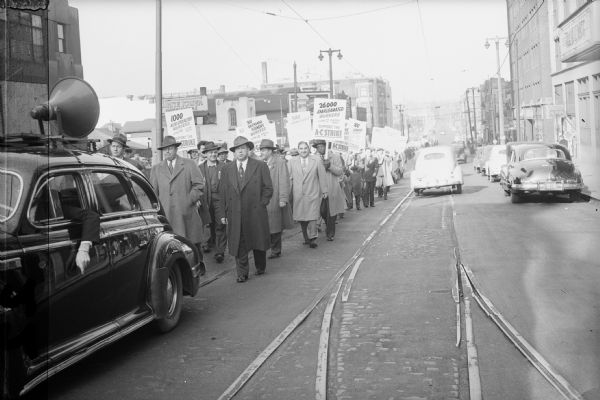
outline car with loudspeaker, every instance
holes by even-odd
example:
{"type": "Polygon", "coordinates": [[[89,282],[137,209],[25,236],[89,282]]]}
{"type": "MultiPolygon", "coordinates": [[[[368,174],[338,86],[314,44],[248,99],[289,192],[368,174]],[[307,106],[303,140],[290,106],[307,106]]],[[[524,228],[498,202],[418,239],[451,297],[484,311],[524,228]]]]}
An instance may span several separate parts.
{"type": "Polygon", "coordinates": [[[0,139],[1,155],[0,178],[4,185],[0,198],[0,333],[3,345],[3,361],[0,367],[2,398],[14,398],[28,392],[43,381],[111,343],[147,324],[154,324],[159,332],[169,332],[179,323],[184,296],[193,296],[198,292],[200,277],[205,267],[198,249],[185,238],[173,233],[155,191],[142,173],[128,162],[92,151],[93,143],[85,138],[95,127],[99,113],[99,104],[93,89],[83,80],[67,78],[57,83],[47,104],[34,108],[30,115],[40,122],[41,135],[17,134],[0,139]],[[50,120],[60,134],[52,136],[44,134],[44,120],[50,120]]]}

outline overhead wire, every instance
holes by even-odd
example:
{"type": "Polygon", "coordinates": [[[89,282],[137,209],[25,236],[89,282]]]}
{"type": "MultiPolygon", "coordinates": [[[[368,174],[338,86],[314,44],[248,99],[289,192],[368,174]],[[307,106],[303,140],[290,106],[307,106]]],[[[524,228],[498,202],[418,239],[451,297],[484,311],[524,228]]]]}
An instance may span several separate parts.
{"type": "Polygon", "coordinates": [[[372,9],[354,13],[336,16],[325,17],[317,18],[313,18],[307,19],[310,21],[320,21],[338,19],[345,18],[362,15],[379,11],[397,7],[406,5],[417,0],[409,0],[404,2],[383,7],[372,9]]]}
{"type": "Polygon", "coordinates": [[[229,48],[230,50],[247,69],[260,80],[261,76],[255,70],[251,68],[235,49],[219,32],[197,7],[195,4],[188,0],[188,2],[196,11],[207,24],[217,35],[229,48]]]}

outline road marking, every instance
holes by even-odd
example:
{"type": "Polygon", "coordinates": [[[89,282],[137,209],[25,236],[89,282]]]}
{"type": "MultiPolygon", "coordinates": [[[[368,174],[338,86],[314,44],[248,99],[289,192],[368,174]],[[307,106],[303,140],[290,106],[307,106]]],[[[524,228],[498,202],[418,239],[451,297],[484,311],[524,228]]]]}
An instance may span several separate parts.
{"type": "Polygon", "coordinates": [[[342,296],[342,302],[347,302],[350,293],[354,278],[361,264],[365,257],[361,257],[361,258],[357,260],[346,282],[346,283],[342,296]]]}
{"type": "Polygon", "coordinates": [[[331,322],[331,318],[338,294],[340,290],[343,278],[340,278],[334,291],[330,296],[323,317],[319,346],[316,379],[315,387],[316,389],[316,400],[326,400],[327,396],[327,382],[329,337],[331,322]]]}
{"type": "Polygon", "coordinates": [[[467,280],[473,289],[473,296],[482,309],[502,331],[517,348],[531,363],[561,394],[565,399],[574,400],[583,400],[582,395],[562,376],[552,367],[549,363],[504,317],[495,307],[491,301],[481,292],[480,286],[476,281],[473,272],[468,266],[461,264],[461,266],[466,275],[467,280]]]}
{"type": "MultiPolygon", "coordinates": [[[[355,253],[327,284],[315,297],[307,307],[293,319],[279,335],[273,340],[221,395],[217,400],[230,400],[243,387],[270,356],[287,338],[307,317],[310,313],[333,287],[344,273],[348,270],[365,250],[373,236],[371,233],[369,240],[365,240],[355,253]]],[[[394,208],[388,215],[392,216],[413,193],[409,191],[394,208]]],[[[380,231],[381,227],[373,231],[375,232],[380,231]]]]}

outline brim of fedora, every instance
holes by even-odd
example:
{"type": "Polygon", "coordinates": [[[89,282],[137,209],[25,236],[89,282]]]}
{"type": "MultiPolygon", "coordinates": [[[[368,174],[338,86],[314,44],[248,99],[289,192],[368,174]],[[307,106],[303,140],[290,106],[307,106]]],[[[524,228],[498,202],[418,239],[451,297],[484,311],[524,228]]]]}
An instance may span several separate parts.
{"type": "Polygon", "coordinates": [[[217,151],[221,148],[219,147],[213,147],[211,148],[205,148],[202,152],[203,154],[209,152],[217,150],[217,151]]]}
{"type": "Polygon", "coordinates": [[[178,147],[182,144],[180,143],[176,143],[172,144],[163,146],[157,147],[158,150],[162,150],[168,147],[169,147],[173,146],[178,147]]]}
{"type": "Polygon", "coordinates": [[[124,148],[128,148],[127,144],[122,142],[123,141],[117,140],[109,139],[106,141],[110,144],[114,143],[113,142],[113,141],[118,143],[122,145],[124,148]]]}
{"type": "Polygon", "coordinates": [[[236,148],[241,146],[244,145],[248,145],[249,149],[252,150],[254,149],[254,143],[250,141],[239,144],[239,145],[231,147],[230,147],[229,151],[234,152],[236,148]]]}

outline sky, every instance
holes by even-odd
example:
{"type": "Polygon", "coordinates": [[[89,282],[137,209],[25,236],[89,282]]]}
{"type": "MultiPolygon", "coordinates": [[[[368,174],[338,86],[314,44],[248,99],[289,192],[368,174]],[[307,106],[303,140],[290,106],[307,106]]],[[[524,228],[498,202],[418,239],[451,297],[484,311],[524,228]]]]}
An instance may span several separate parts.
{"type": "MultiPolygon", "coordinates": [[[[497,66],[495,43],[491,40],[489,50],[484,47],[487,38],[507,36],[506,0],[391,0],[351,1],[321,0],[162,0],[163,94],[192,91],[202,86],[214,91],[224,84],[228,91],[258,86],[261,82],[261,61],[268,62],[268,82],[293,81],[293,61],[297,63],[298,79],[329,79],[328,60],[318,61],[319,50],[340,49],[344,57],[340,60],[333,58],[333,79],[364,76],[383,78],[391,83],[393,104],[458,100],[467,87],[477,86],[496,74],[497,66]]],[[[78,8],[84,78],[93,86],[100,97],[155,94],[156,0],[70,0],[70,5],[78,8]]],[[[510,79],[508,53],[504,38],[500,43],[501,74],[506,79],[510,79]]]]}

